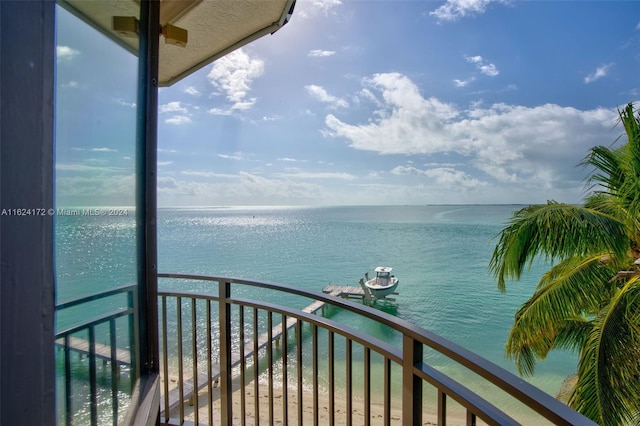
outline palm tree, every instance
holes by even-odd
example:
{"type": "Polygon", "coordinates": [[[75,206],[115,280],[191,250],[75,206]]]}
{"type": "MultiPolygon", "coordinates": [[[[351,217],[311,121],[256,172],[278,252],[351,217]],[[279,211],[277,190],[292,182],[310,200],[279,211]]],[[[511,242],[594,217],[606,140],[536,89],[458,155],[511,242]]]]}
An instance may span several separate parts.
{"type": "Polygon", "coordinates": [[[542,257],[553,265],[541,278],[533,295],[518,310],[506,344],[506,355],[515,361],[521,375],[532,375],[538,360],[543,360],[552,349],[574,350],[579,354],[577,382],[568,400],[570,406],[602,425],[640,424],[640,115],[636,116],[632,103],[618,113],[628,141],[617,148],[598,146],[593,148],[581,164],[593,167],[588,186],[589,192],[582,205],[578,206],[549,201],[546,205],[529,206],[516,212],[500,234],[489,267],[496,278],[501,292],[506,289],[506,279],[519,279],[524,270],[529,268],[534,260],[542,257]]]}

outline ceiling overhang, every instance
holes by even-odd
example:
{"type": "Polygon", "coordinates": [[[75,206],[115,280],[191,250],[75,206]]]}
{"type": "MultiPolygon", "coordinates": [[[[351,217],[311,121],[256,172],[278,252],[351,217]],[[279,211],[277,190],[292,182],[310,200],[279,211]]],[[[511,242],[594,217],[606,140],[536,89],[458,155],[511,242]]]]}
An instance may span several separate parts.
{"type": "MultiPolygon", "coordinates": [[[[160,18],[162,27],[175,28],[188,31],[186,45],[181,46],[182,42],[176,42],[169,37],[164,37],[160,40],[159,57],[159,86],[169,86],[223,56],[265,35],[273,33],[286,24],[293,11],[295,0],[160,0],[160,18]]],[[[122,31],[116,31],[113,26],[113,17],[138,17],[140,5],[138,0],[59,0],[60,4],[89,24],[134,53],[138,53],[138,38],[122,31]]]]}

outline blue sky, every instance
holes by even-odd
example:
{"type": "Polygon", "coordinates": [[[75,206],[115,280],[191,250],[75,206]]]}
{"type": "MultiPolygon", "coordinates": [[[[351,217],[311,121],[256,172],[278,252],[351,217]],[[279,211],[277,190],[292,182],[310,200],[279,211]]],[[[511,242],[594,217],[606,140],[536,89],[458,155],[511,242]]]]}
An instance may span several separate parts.
{"type": "MultiPolygon", "coordinates": [[[[618,108],[640,98],[640,3],[632,1],[597,2],[450,0],[446,2],[408,1],[299,0],[291,21],[279,31],[228,55],[159,93],[158,203],[163,206],[440,204],[493,203],[524,204],[556,201],[579,202],[584,194],[585,169],[576,166],[592,146],[613,143],[623,130],[615,126],[618,108]]],[[[135,112],[135,88],[126,82],[135,79],[135,57],[99,39],[60,10],[58,40],[58,76],[57,175],[59,204],[132,205],[133,160],[135,155],[132,140],[135,112]]]]}

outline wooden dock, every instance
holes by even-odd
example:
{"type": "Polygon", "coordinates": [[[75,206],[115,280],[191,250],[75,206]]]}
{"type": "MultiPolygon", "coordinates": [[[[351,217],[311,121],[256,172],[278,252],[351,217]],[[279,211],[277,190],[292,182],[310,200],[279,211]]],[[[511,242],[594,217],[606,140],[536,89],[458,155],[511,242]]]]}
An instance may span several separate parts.
{"type": "MultiPolygon", "coordinates": [[[[75,352],[88,356],[90,352],[89,341],[87,340],[75,337],[69,337],[69,349],[75,352]]],[[[111,347],[107,345],[95,342],[95,354],[96,358],[106,361],[112,361],[111,352],[111,347]]],[[[120,349],[116,349],[116,362],[120,364],[131,365],[131,358],[129,350],[120,349]]],[[[65,342],[62,338],[55,341],[56,346],[60,348],[65,348],[65,342]]]]}
{"type": "MultiPolygon", "coordinates": [[[[189,400],[194,396],[194,391],[198,392],[207,386],[208,381],[217,382],[220,376],[220,367],[215,363],[212,367],[212,374],[209,378],[206,373],[198,373],[196,381],[193,377],[184,377],[183,382],[183,398],[181,402],[179,389],[177,385],[166,395],[161,395],[161,413],[164,413],[165,398],[168,398],[169,411],[176,408],[179,404],[189,400]]],[[[363,289],[359,287],[330,284],[323,289],[323,293],[336,297],[340,297],[348,299],[358,299],[366,301],[367,297],[363,289]]],[[[69,343],[70,350],[89,356],[89,342],[82,338],[70,337],[69,343]]],[[[95,342],[95,357],[106,361],[111,361],[111,346],[95,342]]],[[[130,352],[123,349],[116,349],[116,363],[130,365],[131,361],[130,352]]],[[[325,301],[315,301],[301,310],[306,313],[315,313],[325,307],[325,301]]],[[[271,331],[272,341],[276,341],[276,348],[284,330],[282,324],[276,324],[271,331]]],[[[244,359],[253,358],[254,350],[253,340],[247,340],[245,344],[244,359]]],[[[269,332],[265,332],[258,337],[258,350],[265,348],[269,342],[269,332]]],[[[241,364],[241,353],[232,354],[231,364],[232,368],[241,364]]],[[[297,319],[289,317],[286,321],[287,332],[296,326],[297,319]]],[[[65,345],[64,339],[57,339],[55,345],[63,349],[65,345]]]]}
{"type": "Polygon", "coordinates": [[[338,285],[334,284],[330,284],[323,289],[323,293],[338,297],[349,299],[360,299],[364,300],[366,296],[363,288],[361,287],[338,285]]]}
{"type": "MultiPolygon", "coordinates": [[[[196,393],[206,387],[209,379],[214,382],[218,382],[220,375],[220,369],[217,363],[212,366],[212,374],[210,378],[204,373],[198,373],[196,386],[195,387],[193,377],[185,378],[183,386],[183,401],[180,400],[180,392],[177,386],[170,390],[168,394],[168,399],[169,411],[175,409],[180,403],[191,400],[194,393],[194,389],[197,389],[196,393]]],[[[282,324],[278,324],[272,327],[271,333],[272,341],[276,341],[276,348],[282,336],[283,330],[282,324]]],[[[301,310],[306,313],[314,313],[322,309],[325,303],[321,301],[315,301],[301,310]]],[[[254,352],[253,340],[246,340],[245,343],[244,359],[252,358],[254,352]]],[[[258,336],[258,351],[266,347],[269,342],[269,333],[266,332],[258,336]]],[[[241,362],[241,358],[240,353],[233,353],[231,360],[231,368],[238,366],[241,362]]],[[[296,326],[297,318],[287,318],[286,323],[286,327],[287,331],[296,326]]],[[[165,412],[164,394],[161,398],[161,416],[165,412]]]]}
{"type": "MultiPolygon", "coordinates": [[[[357,299],[362,300],[362,302],[368,305],[372,305],[375,300],[381,300],[394,301],[396,300],[388,297],[381,299],[376,299],[364,285],[362,282],[360,287],[339,285],[331,284],[324,288],[322,292],[334,296],[349,299],[357,299]]],[[[398,293],[394,291],[393,295],[397,295],[398,293]]]]}

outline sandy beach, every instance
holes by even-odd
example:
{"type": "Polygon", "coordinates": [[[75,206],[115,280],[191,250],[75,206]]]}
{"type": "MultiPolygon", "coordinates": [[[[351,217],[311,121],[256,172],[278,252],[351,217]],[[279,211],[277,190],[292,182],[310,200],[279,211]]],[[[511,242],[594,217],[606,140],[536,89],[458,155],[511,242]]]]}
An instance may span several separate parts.
{"type": "MultiPolygon", "coordinates": [[[[269,390],[267,385],[261,384],[257,387],[259,404],[256,413],[255,394],[255,385],[252,381],[244,387],[245,397],[245,425],[249,426],[269,424],[269,420],[271,416],[269,390]]],[[[285,421],[283,388],[275,387],[272,406],[274,425],[298,425],[299,408],[297,389],[287,389],[287,401],[288,413],[285,421]]],[[[348,418],[347,404],[344,395],[336,393],[333,409],[334,425],[346,425],[348,418]]],[[[303,391],[302,400],[302,425],[314,425],[314,414],[313,393],[309,391],[303,391]]],[[[318,398],[318,425],[330,425],[329,397],[327,393],[319,393],[318,398]]],[[[233,402],[233,425],[242,425],[242,409],[241,398],[242,389],[238,382],[234,381],[233,402]]],[[[206,424],[209,419],[209,398],[205,387],[199,394],[198,403],[198,422],[206,424]]],[[[365,425],[364,401],[354,396],[351,413],[353,425],[365,425]]],[[[370,425],[384,425],[384,406],[380,403],[372,402],[370,412],[370,425]]],[[[213,416],[213,424],[220,424],[220,394],[219,387],[214,387],[211,398],[213,402],[211,409],[213,416]]],[[[399,401],[394,401],[390,407],[391,417],[391,424],[397,425],[401,424],[402,414],[399,401]]],[[[427,409],[423,412],[423,425],[437,425],[435,400],[431,411],[427,409]]],[[[464,413],[460,412],[447,414],[447,425],[466,425],[464,413]]],[[[185,404],[185,420],[195,422],[194,406],[185,404]]],[[[179,418],[179,413],[178,409],[173,409],[170,418],[179,418]]],[[[485,423],[478,420],[478,426],[485,423]]]]}

